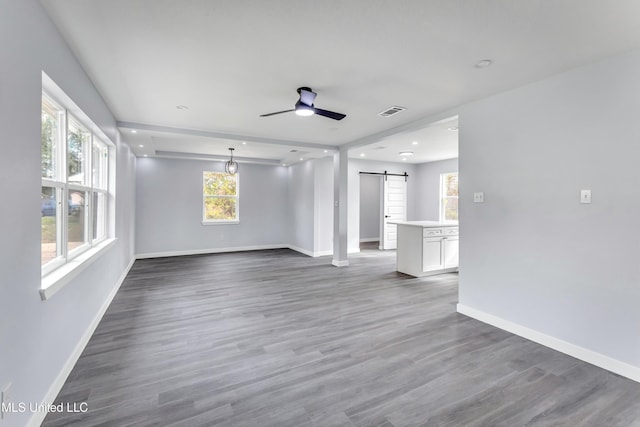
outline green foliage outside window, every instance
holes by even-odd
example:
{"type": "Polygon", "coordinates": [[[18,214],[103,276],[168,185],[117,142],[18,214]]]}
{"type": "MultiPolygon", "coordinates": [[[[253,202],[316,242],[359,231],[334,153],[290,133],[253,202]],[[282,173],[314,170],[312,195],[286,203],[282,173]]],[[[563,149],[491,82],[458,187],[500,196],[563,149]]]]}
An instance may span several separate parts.
{"type": "Polygon", "coordinates": [[[204,221],[233,221],[238,219],[237,202],[238,204],[238,174],[231,175],[226,173],[216,172],[204,172],[203,177],[204,209],[204,221]]]}
{"type": "Polygon", "coordinates": [[[442,186],[441,192],[442,206],[441,219],[444,221],[458,221],[458,173],[446,173],[441,176],[442,186]]]}

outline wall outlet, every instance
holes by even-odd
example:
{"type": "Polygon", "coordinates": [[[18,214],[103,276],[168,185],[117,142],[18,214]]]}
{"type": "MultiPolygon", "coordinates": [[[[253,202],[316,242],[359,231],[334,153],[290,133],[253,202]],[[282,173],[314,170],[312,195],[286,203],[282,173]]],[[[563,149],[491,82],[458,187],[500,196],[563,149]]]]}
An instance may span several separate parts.
{"type": "Polygon", "coordinates": [[[7,416],[6,411],[8,411],[11,405],[11,387],[12,383],[7,383],[0,392],[0,419],[3,419],[7,416]]]}
{"type": "Polygon", "coordinates": [[[583,204],[590,204],[591,202],[591,190],[589,189],[582,189],[580,195],[580,203],[583,204]]]}
{"type": "Polygon", "coordinates": [[[484,193],[482,192],[475,192],[474,195],[474,203],[484,203],[484,193]]]}

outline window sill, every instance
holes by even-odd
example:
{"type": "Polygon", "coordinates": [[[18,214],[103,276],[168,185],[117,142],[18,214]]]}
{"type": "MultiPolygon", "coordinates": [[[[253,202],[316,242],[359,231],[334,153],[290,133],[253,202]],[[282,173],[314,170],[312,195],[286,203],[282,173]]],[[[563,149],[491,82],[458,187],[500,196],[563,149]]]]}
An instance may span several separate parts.
{"type": "Polygon", "coordinates": [[[75,278],[84,270],[95,261],[111,247],[115,245],[117,239],[113,238],[104,241],[92,248],[88,250],[72,260],[43,277],[41,281],[40,297],[44,301],[49,299],[56,293],[75,278]]]}
{"type": "Polygon", "coordinates": [[[229,221],[203,221],[202,224],[207,226],[210,225],[223,225],[238,224],[241,222],[238,220],[231,220],[229,221]]]}

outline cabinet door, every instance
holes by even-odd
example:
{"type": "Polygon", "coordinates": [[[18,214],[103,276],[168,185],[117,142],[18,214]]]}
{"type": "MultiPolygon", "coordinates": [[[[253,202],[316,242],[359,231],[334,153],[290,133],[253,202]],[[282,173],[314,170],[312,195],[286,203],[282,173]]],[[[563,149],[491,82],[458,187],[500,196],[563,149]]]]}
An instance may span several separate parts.
{"type": "Polygon", "coordinates": [[[442,249],[442,238],[423,238],[423,257],[422,262],[423,272],[431,271],[441,269],[443,268],[442,249]]]}
{"type": "Polygon", "coordinates": [[[444,268],[451,268],[458,267],[459,261],[459,237],[448,237],[443,240],[443,248],[444,268]]]}

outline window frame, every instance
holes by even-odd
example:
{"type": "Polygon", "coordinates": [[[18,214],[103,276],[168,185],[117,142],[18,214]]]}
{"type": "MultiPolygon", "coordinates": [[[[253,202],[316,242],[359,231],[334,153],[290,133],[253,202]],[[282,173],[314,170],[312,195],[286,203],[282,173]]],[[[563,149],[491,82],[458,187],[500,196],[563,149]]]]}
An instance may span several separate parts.
{"type": "MultiPolygon", "coordinates": [[[[446,219],[445,204],[445,199],[455,199],[459,201],[459,196],[446,196],[446,184],[447,176],[452,175],[456,175],[456,179],[459,187],[458,172],[448,172],[440,174],[439,209],[439,218],[440,222],[447,223],[457,223],[459,219],[446,219]]],[[[458,216],[459,214],[459,204],[458,206],[458,216]]]]}
{"type": "Polygon", "coordinates": [[[225,172],[206,170],[202,172],[202,225],[216,225],[235,224],[239,224],[240,220],[240,186],[239,173],[231,174],[225,172]],[[235,189],[236,187],[235,195],[231,196],[226,195],[210,196],[205,194],[205,188],[206,174],[211,173],[227,176],[233,176],[235,179],[235,189]],[[209,198],[224,198],[235,199],[235,219],[206,219],[206,200],[209,198]]]}
{"type": "Polygon", "coordinates": [[[110,159],[115,154],[114,145],[84,113],[43,73],[43,85],[41,93],[41,109],[46,102],[56,109],[58,124],[56,146],[51,155],[54,166],[53,177],[44,177],[45,173],[41,171],[41,188],[53,188],[56,196],[56,253],[54,258],[43,264],[41,259],[41,287],[40,292],[42,299],[47,299],[80,271],[93,261],[98,254],[112,246],[116,239],[109,237],[110,224],[112,220],[110,211],[111,179],[113,164],[110,159]],[[83,183],[71,182],[68,166],[70,156],[69,143],[70,127],[72,123],[88,133],[88,139],[82,142],[82,165],[83,183]],[[83,220],[83,242],[75,248],[69,249],[69,218],[70,194],[75,191],[84,192],[84,197],[82,210],[83,220]],[[94,194],[102,194],[104,198],[103,214],[100,226],[102,234],[94,238],[94,194]],[[106,153],[105,161],[101,161],[101,188],[94,182],[93,164],[94,160],[93,152],[95,146],[106,153]]]}

